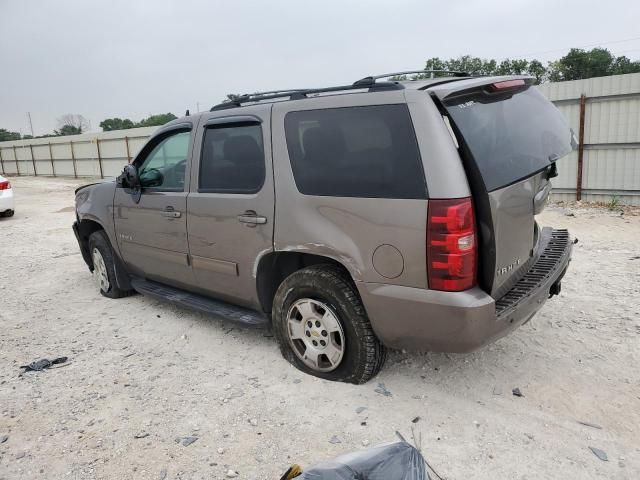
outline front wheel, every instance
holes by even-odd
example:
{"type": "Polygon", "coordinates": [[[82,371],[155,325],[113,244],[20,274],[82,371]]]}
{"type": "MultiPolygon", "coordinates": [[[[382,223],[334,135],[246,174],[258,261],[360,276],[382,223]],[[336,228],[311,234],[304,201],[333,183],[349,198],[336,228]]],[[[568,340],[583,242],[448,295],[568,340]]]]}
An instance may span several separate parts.
{"type": "Polygon", "coordinates": [[[333,265],[316,265],[295,272],[285,279],[276,292],[272,315],[275,334],[284,357],[297,368],[312,375],[329,380],[359,384],[364,383],[376,375],[384,363],[386,351],[375,335],[357,291],[345,272],[333,265]]]}
{"type": "Polygon", "coordinates": [[[92,272],[95,281],[102,295],[109,298],[119,298],[128,296],[132,294],[133,290],[124,290],[119,288],[116,281],[116,268],[118,268],[114,260],[114,254],[105,231],[99,230],[89,236],[89,248],[92,260],[93,268],[92,272]]]}

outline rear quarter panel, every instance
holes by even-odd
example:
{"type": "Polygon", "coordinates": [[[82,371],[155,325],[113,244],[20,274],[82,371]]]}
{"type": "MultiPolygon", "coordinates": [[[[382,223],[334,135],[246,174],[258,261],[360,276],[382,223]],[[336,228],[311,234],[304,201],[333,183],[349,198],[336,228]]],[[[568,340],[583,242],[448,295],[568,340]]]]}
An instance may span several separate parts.
{"type": "Polygon", "coordinates": [[[422,159],[428,191],[428,197],[434,199],[460,198],[467,197],[471,195],[465,171],[452,136],[441,115],[428,93],[424,91],[406,89],[405,94],[406,101],[410,111],[422,159]]]}
{"type": "Polygon", "coordinates": [[[273,155],[276,202],[274,245],[276,251],[291,251],[306,252],[324,256],[337,260],[347,268],[356,281],[386,283],[426,288],[425,252],[427,201],[421,200],[338,197],[303,195],[298,191],[293,175],[285,139],[284,119],[287,112],[294,111],[367,105],[376,105],[405,103],[404,91],[385,92],[321,97],[274,104],[272,124],[273,132],[273,155]],[[400,252],[402,264],[399,275],[392,278],[385,277],[374,268],[373,259],[374,253],[379,247],[384,246],[376,257],[376,265],[384,274],[385,267],[393,267],[387,263],[397,263],[392,257],[397,254],[385,245],[391,245],[400,252]]]}

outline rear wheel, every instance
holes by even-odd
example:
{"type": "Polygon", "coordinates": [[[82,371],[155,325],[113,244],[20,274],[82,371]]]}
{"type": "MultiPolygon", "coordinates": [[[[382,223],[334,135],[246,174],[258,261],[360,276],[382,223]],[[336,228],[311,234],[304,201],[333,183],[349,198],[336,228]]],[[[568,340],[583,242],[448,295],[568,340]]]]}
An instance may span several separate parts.
{"type": "Polygon", "coordinates": [[[285,279],[278,289],[274,300],[273,317],[274,332],[284,357],[297,368],[312,375],[329,380],[360,384],[366,382],[378,373],[384,362],[387,353],[373,331],[357,291],[348,276],[340,269],[331,265],[317,265],[297,271],[285,279]]]}
{"type": "Polygon", "coordinates": [[[122,290],[117,286],[116,277],[116,268],[118,268],[114,261],[114,255],[109,241],[107,236],[103,230],[98,230],[89,236],[89,248],[93,265],[92,273],[95,281],[102,295],[109,298],[119,298],[128,296],[132,294],[133,290],[122,290]]]}
{"type": "Polygon", "coordinates": [[[15,213],[14,210],[7,210],[2,213],[0,213],[0,216],[3,217],[12,217],[14,214],[15,213]]]}

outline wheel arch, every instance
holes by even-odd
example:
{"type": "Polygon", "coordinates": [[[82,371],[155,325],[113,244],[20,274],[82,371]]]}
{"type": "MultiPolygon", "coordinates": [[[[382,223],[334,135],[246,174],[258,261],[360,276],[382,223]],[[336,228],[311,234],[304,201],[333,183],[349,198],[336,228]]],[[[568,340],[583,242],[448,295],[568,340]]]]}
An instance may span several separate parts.
{"type": "Polygon", "coordinates": [[[92,234],[98,231],[103,231],[110,246],[114,261],[117,265],[116,271],[116,283],[119,288],[123,290],[129,290],[132,288],[129,276],[117,249],[114,245],[107,231],[101,223],[93,218],[84,218],[78,222],[78,233],[82,255],[90,270],[93,271],[93,262],[91,254],[89,250],[89,239],[92,234]]]}
{"type": "Polygon", "coordinates": [[[274,251],[266,254],[261,257],[258,263],[256,275],[256,285],[258,297],[262,310],[270,315],[272,310],[274,297],[279,286],[288,276],[297,271],[313,265],[324,264],[334,265],[342,270],[349,281],[355,283],[353,278],[347,267],[337,259],[327,256],[295,251],[274,251]]]}
{"type": "Polygon", "coordinates": [[[102,230],[106,232],[103,225],[94,219],[84,218],[78,222],[78,233],[82,255],[90,270],[93,271],[93,263],[91,255],[89,251],[89,237],[96,231],[102,230]]]}

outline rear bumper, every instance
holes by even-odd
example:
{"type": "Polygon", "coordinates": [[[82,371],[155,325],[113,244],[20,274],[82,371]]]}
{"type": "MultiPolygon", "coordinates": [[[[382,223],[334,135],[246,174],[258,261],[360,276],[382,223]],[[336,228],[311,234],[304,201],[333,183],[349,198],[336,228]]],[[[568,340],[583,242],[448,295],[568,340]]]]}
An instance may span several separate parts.
{"type": "Polygon", "coordinates": [[[571,258],[572,244],[567,230],[543,229],[539,254],[531,268],[519,282],[497,302],[484,291],[477,287],[463,292],[445,292],[382,284],[359,283],[358,288],[375,332],[383,343],[389,347],[448,352],[471,352],[511,332],[534,316],[551,294],[559,291],[559,283],[565,273],[571,258]]]}

